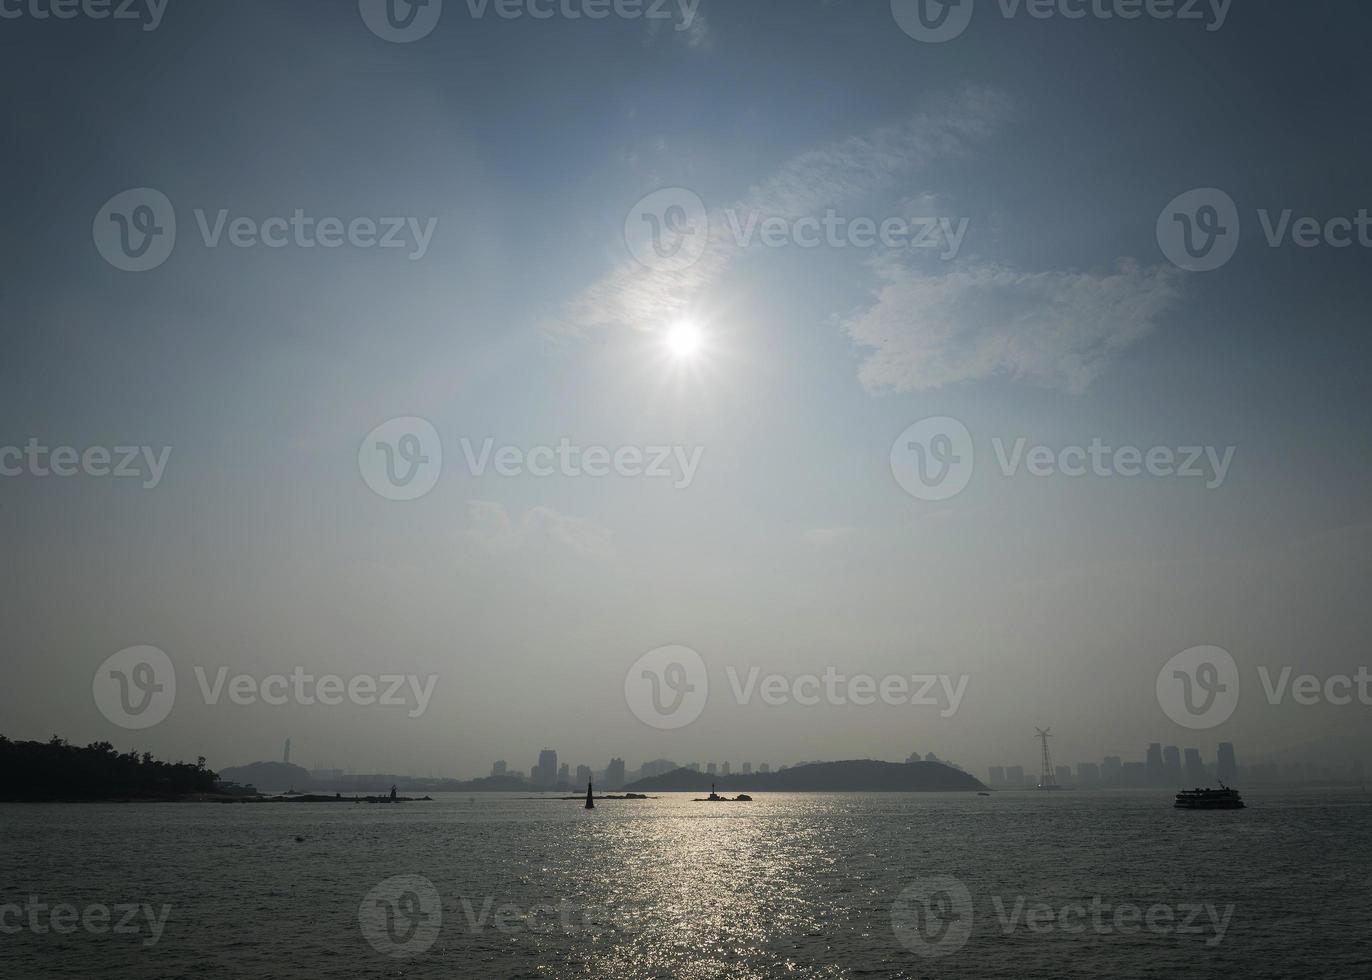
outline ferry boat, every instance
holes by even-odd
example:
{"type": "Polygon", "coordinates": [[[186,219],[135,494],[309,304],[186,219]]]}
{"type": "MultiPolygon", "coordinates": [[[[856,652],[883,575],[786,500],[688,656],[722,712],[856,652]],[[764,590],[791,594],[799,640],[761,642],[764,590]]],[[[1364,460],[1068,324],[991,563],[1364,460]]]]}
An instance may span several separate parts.
{"type": "Polygon", "coordinates": [[[1182,809],[1243,809],[1245,805],[1240,795],[1236,790],[1221,785],[1219,789],[1204,789],[1184,790],[1178,793],[1175,798],[1174,807],[1182,809]]]}

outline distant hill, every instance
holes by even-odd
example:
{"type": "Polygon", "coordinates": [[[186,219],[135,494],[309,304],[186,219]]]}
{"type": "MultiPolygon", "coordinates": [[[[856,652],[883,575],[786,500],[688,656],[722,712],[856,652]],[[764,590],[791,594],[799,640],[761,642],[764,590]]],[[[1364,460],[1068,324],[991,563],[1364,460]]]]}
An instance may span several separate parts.
{"type": "Polygon", "coordinates": [[[638,780],[624,787],[628,792],[707,792],[713,783],[719,791],[840,792],[970,792],[986,790],[984,784],[965,772],[937,762],[893,763],[869,760],[857,760],[806,764],[771,773],[734,774],[727,776],[714,776],[684,768],[659,776],[638,780]]]}
{"type": "Polygon", "coordinates": [[[247,765],[222,769],[219,774],[221,779],[244,785],[251,785],[264,792],[283,791],[293,788],[304,793],[314,786],[308,771],[297,765],[279,762],[256,762],[247,765]]]}

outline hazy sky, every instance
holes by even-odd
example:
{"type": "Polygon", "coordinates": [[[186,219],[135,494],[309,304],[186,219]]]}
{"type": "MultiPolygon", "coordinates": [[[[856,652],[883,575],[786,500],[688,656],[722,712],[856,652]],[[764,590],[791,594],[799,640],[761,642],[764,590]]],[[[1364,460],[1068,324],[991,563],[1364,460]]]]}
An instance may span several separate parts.
{"type": "Polygon", "coordinates": [[[290,735],[296,762],[446,775],[481,775],[497,757],[526,770],[546,744],[572,763],[887,757],[932,751],[973,768],[1035,760],[1034,726],[1052,725],[1060,762],[1141,756],[1147,743],[1238,744],[1241,760],[1331,734],[1367,737],[1372,706],[1267,702],[1256,670],[1350,676],[1368,661],[1372,464],[1368,388],[1372,242],[1296,244],[1290,222],[1355,217],[1370,207],[1368,10],[1349,2],[1234,3],[1222,24],[1172,19],[1037,18],[980,0],[965,34],[940,44],[909,36],[885,0],[707,0],[668,19],[506,18],[448,0],[428,36],[397,44],[370,29],[355,2],[171,2],[157,20],[0,18],[5,139],[0,446],[171,447],[159,478],[0,476],[0,617],[7,682],[0,686],[0,733],[96,740],[227,766],[277,756],[290,735]],[[843,674],[968,676],[957,712],[923,705],[737,704],[725,671],[820,675],[830,665],[843,674]],[[204,704],[193,670],[230,674],[435,675],[424,714],[381,705],[204,704]],[[1222,478],[1002,475],[995,447],[1033,446],[1235,447],[1222,478]],[[678,447],[697,467],[683,478],[473,475],[461,441],[481,446],[678,447]],[[670,643],[696,649],[709,669],[710,699],[698,721],[674,731],[643,724],[625,703],[625,673],[643,653],[670,643]],[[1154,685],[1170,656],[1209,643],[1234,655],[1243,697],[1224,725],[1190,732],[1163,714],[1154,685]],[[937,248],[865,247],[856,226],[844,246],[739,246],[729,220],[822,217],[946,219],[937,248]],[[146,643],[175,664],[178,698],[167,720],[142,732],[116,727],[96,705],[91,680],[108,656],[146,643]],[[972,436],[977,464],[965,491],[941,502],[915,498],[892,476],[892,441],[930,416],[960,419],[972,436]],[[372,492],[358,465],[369,431],[402,416],[426,419],[442,439],[442,476],[422,498],[400,502],[372,492]],[[1237,253],[1213,272],[1178,269],[1159,246],[1159,215],[1193,188],[1220,188],[1238,208],[1237,253]],[[95,239],[118,231],[105,203],[132,188],[155,188],[176,210],[176,247],[157,268],[131,273],[106,260],[95,239]],[[711,239],[686,269],[643,266],[639,201],[662,188],[686,188],[710,210],[711,239]],[[403,219],[395,248],[232,245],[230,223],[294,216],[403,219]],[[696,325],[702,349],[675,355],[664,338],[683,320],[696,325]],[[1275,225],[1289,208],[1288,236],[1271,248],[1259,210],[1275,225]]]}

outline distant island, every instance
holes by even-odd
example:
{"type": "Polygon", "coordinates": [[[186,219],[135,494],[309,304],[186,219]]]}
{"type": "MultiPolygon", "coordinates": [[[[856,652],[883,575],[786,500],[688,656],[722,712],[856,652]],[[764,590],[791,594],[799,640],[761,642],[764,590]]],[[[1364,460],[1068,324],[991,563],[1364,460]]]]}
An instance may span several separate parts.
{"type": "Polygon", "coordinates": [[[637,792],[705,792],[713,786],[723,791],[822,792],[969,792],[984,791],[988,788],[977,779],[964,771],[936,762],[893,763],[870,760],[855,760],[805,764],[770,773],[712,775],[692,769],[680,768],[662,775],[641,779],[626,786],[626,790],[637,792]]]}
{"type": "Polygon", "coordinates": [[[0,735],[0,802],[72,802],[134,800],[171,800],[215,793],[218,778],[201,757],[195,764],[157,761],[150,753],[119,753],[110,742],[98,742],[79,748],[54,735],[48,742],[14,741],[0,735]]]}

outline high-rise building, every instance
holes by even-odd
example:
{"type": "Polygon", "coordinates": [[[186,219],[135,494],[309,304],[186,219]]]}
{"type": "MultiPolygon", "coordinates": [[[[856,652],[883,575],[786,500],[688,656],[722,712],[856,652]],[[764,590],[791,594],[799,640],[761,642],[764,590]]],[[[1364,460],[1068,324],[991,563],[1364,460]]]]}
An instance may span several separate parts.
{"type": "Polygon", "coordinates": [[[749,775],[747,774],[752,774],[752,764],[749,762],[744,762],[742,765],[742,774],[749,775]]]}
{"type": "Polygon", "coordinates": [[[592,781],[592,772],[589,766],[583,765],[578,765],[575,772],[575,787],[579,787],[592,781]]]}
{"type": "Polygon", "coordinates": [[[1159,786],[1166,784],[1165,771],[1163,760],[1162,747],[1160,743],[1151,743],[1148,747],[1145,764],[1147,785],[1159,786]]]}
{"type": "Polygon", "coordinates": [[[1073,781],[1072,776],[1071,767],[1067,765],[1056,765],[1054,770],[1056,783],[1060,786],[1069,784],[1073,781]]]}
{"type": "Polygon", "coordinates": [[[1006,783],[1008,787],[1019,789],[1024,787],[1025,783],[1024,768],[1018,765],[1006,767],[1005,772],[1006,783]]]}
{"type": "Polygon", "coordinates": [[[541,750],[536,768],[537,774],[535,778],[536,784],[542,786],[550,786],[555,783],[558,770],[558,763],[556,750],[546,749],[541,750]]]}
{"type": "Polygon", "coordinates": [[[1116,755],[1107,755],[1104,759],[1100,760],[1100,781],[1105,782],[1118,782],[1120,779],[1120,770],[1124,767],[1120,761],[1120,756],[1116,755]]]}
{"type": "Polygon", "coordinates": [[[731,772],[730,764],[727,760],[722,763],[721,770],[721,775],[728,776],[731,772]]]}
{"type": "Polygon", "coordinates": [[[1199,787],[1203,786],[1207,781],[1205,767],[1198,748],[1186,748],[1184,754],[1185,781],[1188,786],[1199,787]]]}
{"type": "Polygon", "coordinates": [[[1237,767],[1235,753],[1233,744],[1229,742],[1221,742],[1218,747],[1217,768],[1217,776],[1220,782],[1227,783],[1235,781],[1237,773],[1237,767]]]}
{"type": "Polygon", "coordinates": [[[718,771],[718,767],[716,763],[712,762],[709,762],[706,767],[706,773],[709,775],[716,775],[718,771]]]}
{"type": "Polygon", "coordinates": [[[991,766],[989,769],[989,782],[992,787],[997,787],[1004,786],[1006,778],[1004,766],[991,766]]]}
{"type": "Polygon", "coordinates": [[[606,788],[613,789],[622,789],[625,783],[625,764],[623,758],[612,758],[606,770],[605,775],[606,788]]]}
{"type": "Polygon", "coordinates": [[[766,763],[761,763],[758,770],[760,774],[767,774],[771,772],[770,764],[766,763]]]}
{"type": "Polygon", "coordinates": [[[557,771],[556,783],[560,785],[570,785],[570,773],[569,764],[562,762],[557,771]]]}
{"type": "Polygon", "coordinates": [[[1166,746],[1163,751],[1163,762],[1166,779],[1169,785],[1180,787],[1183,780],[1183,774],[1180,750],[1177,746],[1166,746]]]}
{"type": "Polygon", "coordinates": [[[505,776],[508,771],[507,762],[504,760],[498,760],[492,764],[491,777],[498,777],[505,776]]]}

